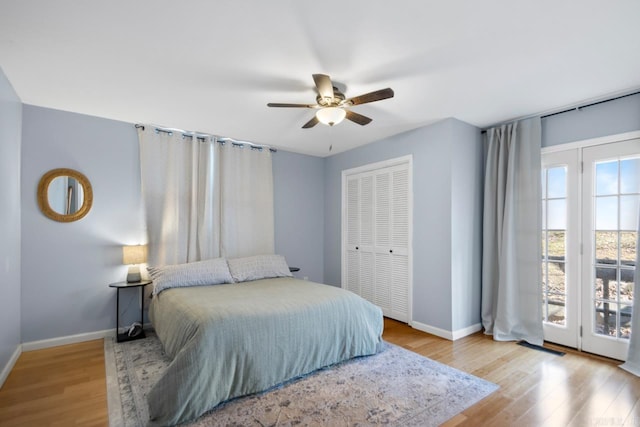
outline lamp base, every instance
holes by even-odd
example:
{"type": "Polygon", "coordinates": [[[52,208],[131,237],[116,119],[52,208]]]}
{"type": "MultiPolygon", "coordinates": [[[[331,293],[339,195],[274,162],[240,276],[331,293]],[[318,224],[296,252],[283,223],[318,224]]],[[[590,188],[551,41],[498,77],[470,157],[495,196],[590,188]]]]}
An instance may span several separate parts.
{"type": "Polygon", "coordinates": [[[130,267],[129,267],[127,276],[126,281],[128,283],[137,283],[141,281],[141,275],[139,266],[132,266],[130,267]]]}

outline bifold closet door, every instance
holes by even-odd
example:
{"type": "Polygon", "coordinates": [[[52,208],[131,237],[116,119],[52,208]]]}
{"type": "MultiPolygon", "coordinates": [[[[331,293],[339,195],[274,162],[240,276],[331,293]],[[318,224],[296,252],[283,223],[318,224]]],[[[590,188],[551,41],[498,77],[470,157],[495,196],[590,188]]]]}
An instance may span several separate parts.
{"type": "Polygon", "coordinates": [[[343,239],[344,269],[343,286],[382,308],[385,316],[405,322],[409,322],[410,256],[410,228],[409,163],[346,176],[345,189],[345,227],[343,239]]]}

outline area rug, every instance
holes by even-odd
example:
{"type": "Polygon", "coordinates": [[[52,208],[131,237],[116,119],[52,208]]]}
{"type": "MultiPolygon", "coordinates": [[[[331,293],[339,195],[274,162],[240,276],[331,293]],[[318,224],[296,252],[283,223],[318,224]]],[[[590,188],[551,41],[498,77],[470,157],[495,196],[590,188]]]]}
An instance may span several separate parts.
{"type": "MultiPolygon", "coordinates": [[[[302,425],[325,426],[356,426],[379,425],[404,426],[437,426],[469,407],[498,389],[497,385],[434,361],[386,342],[384,350],[374,356],[362,357],[328,367],[260,393],[231,400],[220,405],[185,426],[281,426],[302,425]]],[[[109,418],[111,427],[133,427],[149,425],[146,398],[147,393],[171,361],[163,352],[161,344],[154,332],[149,330],[145,339],[115,344],[113,338],[105,338],[105,360],[107,375],[109,418]]]]}

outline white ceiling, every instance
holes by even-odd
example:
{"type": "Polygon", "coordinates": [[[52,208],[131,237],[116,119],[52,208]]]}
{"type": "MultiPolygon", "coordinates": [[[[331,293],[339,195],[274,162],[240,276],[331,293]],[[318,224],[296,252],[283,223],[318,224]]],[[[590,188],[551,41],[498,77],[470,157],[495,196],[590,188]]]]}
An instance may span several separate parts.
{"type": "Polygon", "coordinates": [[[137,123],[150,123],[225,136],[265,144],[295,152],[326,156],[452,116],[480,127],[634,89],[640,88],[640,0],[628,0],[430,1],[334,0],[244,0],[133,0],[0,0],[0,65],[24,103],[137,123]],[[387,87],[394,88],[395,98],[353,108],[374,120],[365,127],[346,121],[332,128],[322,125],[307,130],[300,127],[313,116],[313,110],[266,108],[268,102],[314,103],[313,73],[325,73],[344,85],[348,97],[387,87]]]}

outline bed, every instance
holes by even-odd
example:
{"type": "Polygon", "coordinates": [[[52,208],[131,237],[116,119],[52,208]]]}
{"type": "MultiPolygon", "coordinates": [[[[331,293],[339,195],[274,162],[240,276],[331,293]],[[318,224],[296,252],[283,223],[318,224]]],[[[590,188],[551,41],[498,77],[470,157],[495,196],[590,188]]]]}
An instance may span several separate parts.
{"type": "MultiPolygon", "coordinates": [[[[185,280],[173,280],[179,285],[154,291],[149,316],[168,356],[173,359],[166,372],[149,392],[148,397],[150,419],[156,424],[171,425],[192,420],[228,399],[266,390],[285,381],[350,358],[377,353],[382,347],[383,317],[380,309],[351,292],[335,287],[292,278],[286,266],[286,273],[279,273],[280,277],[264,278],[235,282],[238,273],[231,279],[234,283],[188,286],[184,285],[185,280]]],[[[240,279],[252,279],[265,274],[240,274],[240,279]]]]}

